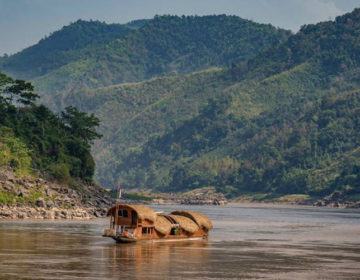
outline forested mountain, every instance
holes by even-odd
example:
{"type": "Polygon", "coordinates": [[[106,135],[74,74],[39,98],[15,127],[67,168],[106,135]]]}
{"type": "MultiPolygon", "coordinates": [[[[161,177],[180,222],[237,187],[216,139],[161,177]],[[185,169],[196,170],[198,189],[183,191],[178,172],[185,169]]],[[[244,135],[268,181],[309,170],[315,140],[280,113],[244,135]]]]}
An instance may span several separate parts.
{"type": "Polygon", "coordinates": [[[104,186],[112,187],[120,180],[124,188],[145,188],[166,191],[182,191],[202,187],[211,186],[231,197],[247,193],[265,193],[269,195],[300,194],[323,196],[339,191],[353,199],[360,197],[360,78],[360,8],[328,22],[305,26],[294,35],[267,25],[259,25],[234,17],[223,16],[193,17],[161,16],[149,21],[128,24],[127,28],[136,28],[123,38],[93,49],[87,53],[87,58],[74,61],[36,79],[36,84],[43,90],[48,89],[50,94],[44,95],[46,102],[60,109],[70,104],[99,117],[102,124],[98,131],[105,136],[96,143],[93,150],[97,165],[96,176],[104,186]],[[125,81],[139,81],[130,83],[119,83],[125,81]]]}
{"type": "Polygon", "coordinates": [[[182,76],[159,78],[140,83],[120,85],[85,91],[78,95],[67,95],[67,102],[82,104],[84,109],[94,112],[104,120],[104,131],[108,132],[103,142],[97,146],[95,153],[98,164],[98,177],[104,185],[111,185],[121,178],[125,188],[150,188],[168,191],[177,191],[206,186],[213,186],[230,196],[251,192],[275,193],[280,194],[298,193],[320,196],[339,190],[348,195],[357,196],[360,192],[360,163],[358,159],[360,132],[360,67],[360,9],[340,17],[334,21],[305,26],[285,42],[259,54],[255,58],[226,69],[214,69],[182,76]]]}
{"type": "Polygon", "coordinates": [[[157,16],[153,19],[132,22],[126,25],[108,25],[98,22],[92,22],[78,21],[56,32],[36,45],[10,57],[1,59],[0,69],[17,77],[24,78],[32,78],[36,87],[45,96],[44,102],[56,109],[61,110],[63,95],[84,88],[94,88],[118,83],[139,81],[161,75],[172,75],[200,70],[213,66],[227,66],[238,63],[254,56],[260,51],[288,37],[290,32],[267,25],[255,23],[235,16],[218,15],[220,16],[190,16],[186,17],[170,16],[157,16]]]}
{"type": "Polygon", "coordinates": [[[77,60],[87,58],[86,52],[100,44],[105,45],[114,40],[124,38],[134,29],[129,26],[117,24],[107,24],[96,21],[87,21],[79,20],[65,27],[60,30],[55,32],[41,40],[35,45],[25,49],[18,53],[7,58],[3,58],[0,65],[2,69],[18,78],[27,79],[32,79],[44,75],[69,63],[77,60]]]}

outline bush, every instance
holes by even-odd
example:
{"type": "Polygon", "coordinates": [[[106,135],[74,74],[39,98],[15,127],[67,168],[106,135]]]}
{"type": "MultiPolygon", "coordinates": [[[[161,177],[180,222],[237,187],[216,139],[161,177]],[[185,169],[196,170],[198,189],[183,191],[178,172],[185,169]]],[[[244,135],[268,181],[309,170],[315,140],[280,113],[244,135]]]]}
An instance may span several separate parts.
{"type": "Polygon", "coordinates": [[[150,201],[154,198],[152,197],[151,197],[141,194],[135,192],[133,193],[124,193],[122,196],[123,199],[136,200],[150,201]]]}
{"type": "Polygon", "coordinates": [[[50,166],[50,174],[52,177],[60,182],[67,183],[69,182],[71,177],[70,174],[69,166],[67,164],[63,163],[58,163],[60,164],[54,164],[50,166]]]}
{"type": "Polygon", "coordinates": [[[9,204],[13,204],[15,196],[13,193],[11,193],[4,191],[0,191],[0,205],[9,204]]]}
{"type": "Polygon", "coordinates": [[[30,150],[27,147],[22,141],[14,136],[12,130],[4,127],[0,127],[0,166],[10,165],[12,168],[19,173],[29,173],[31,162],[31,158],[29,155],[30,150]]]}

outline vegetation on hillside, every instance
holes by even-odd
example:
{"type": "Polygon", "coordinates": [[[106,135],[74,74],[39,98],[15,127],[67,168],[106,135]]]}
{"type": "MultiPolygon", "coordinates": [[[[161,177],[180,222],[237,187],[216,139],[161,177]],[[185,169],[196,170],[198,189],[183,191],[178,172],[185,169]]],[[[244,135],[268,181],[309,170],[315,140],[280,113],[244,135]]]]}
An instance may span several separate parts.
{"type": "Polygon", "coordinates": [[[67,107],[59,116],[50,111],[46,106],[34,104],[38,97],[34,92],[31,84],[21,80],[14,80],[4,74],[0,73],[0,167],[8,165],[21,174],[30,174],[35,170],[52,176],[56,179],[67,182],[72,178],[77,178],[91,183],[95,167],[94,161],[90,153],[91,143],[100,136],[95,130],[99,123],[98,118],[79,111],[74,107],[67,107]]]}
{"type": "MultiPolygon", "coordinates": [[[[187,76],[156,79],[148,82],[106,88],[84,94],[87,105],[93,101],[91,109],[104,115],[104,110],[113,112],[125,105],[118,132],[111,132],[112,137],[107,138],[96,152],[101,168],[98,176],[102,183],[109,185],[121,179],[125,188],[151,188],[166,191],[180,191],[207,186],[214,186],[229,196],[261,192],[283,194],[299,193],[314,196],[323,196],[339,190],[348,195],[357,195],[360,191],[360,163],[357,159],[359,152],[360,120],[359,50],[358,42],[360,10],[356,10],[352,13],[338,18],[334,21],[304,27],[286,42],[260,54],[252,60],[227,69],[196,73],[187,76]]],[[[112,121],[110,114],[105,119],[112,121]]]]}
{"type": "Polygon", "coordinates": [[[125,25],[115,24],[108,24],[97,21],[87,21],[79,20],[59,30],[42,39],[35,45],[25,49],[17,54],[4,58],[0,62],[0,68],[18,78],[27,79],[32,79],[36,77],[41,76],[67,64],[75,60],[83,59],[87,57],[90,50],[99,45],[105,45],[114,40],[125,38],[134,29],[125,25]]]}
{"type": "Polygon", "coordinates": [[[255,23],[235,16],[217,15],[219,16],[190,16],[186,17],[170,16],[157,16],[151,20],[137,21],[124,25],[108,25],[98,22],[78,21],[54,33],[50,36],[42,40],[36,45],[0,61],[0,69],[16,77],[25,78],[32,78],[39,92],[44,94],[43,102],[52,108],[60,111],[64,108],[63,103],[64,94],[75,93],[82,88],[94,88],[118,83],[139,81],[161,75],[173,75],[200,70],[215,66],[230,66],[255,56],[258,52],[286,39],[291,33],[268,25],[255,23]]]}

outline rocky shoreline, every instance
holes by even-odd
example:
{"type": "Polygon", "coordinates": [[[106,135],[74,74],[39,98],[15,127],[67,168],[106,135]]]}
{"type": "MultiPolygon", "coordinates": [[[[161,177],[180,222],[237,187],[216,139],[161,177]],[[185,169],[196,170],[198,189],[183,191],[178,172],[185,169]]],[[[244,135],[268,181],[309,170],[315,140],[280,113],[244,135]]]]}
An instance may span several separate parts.
{"type": "Polygon", "coordinates": [[[348,201],[347,201],[345,196],[340,192],[334,192],[334,193],[321,199],[317,200],[313,203],[313,206],[320,207],[342,208],[354,208],[352,209],[360,208],[360,201],[354,201],[356,202],[348,201]]]}
{"type": "MultiPolygon", "coordinates": [[[[228,205],[226,204],[235,205],[239,204],[268,205],[277,205],[281,206],[292,205],[334,208],[360,208],[360,201],[347,201],[345,196],[339,192],[335,192],[328,196],[319,199],[313,198],[285,200],[273,199],[263,200],[240,198],[228,199],[221,193],[216,192],[215,187],[206,187],[197,189],[184,193],[152,193],[147,191],[135,193],[147,198],[143,200],[141,199],[134,200],[126,199],[121,200],[121,203],[128,204],[150,204],[160,205],[164,204],[203,205],[228,205]]],[[[293,195],[296,196],[303,196],[301,195],[293,195]]]]}
{"type": "Polygon", "coordinates": [[[157,198],[153,199],[152,203],[157,204],[174,204],[197,205],[225,205],[229,202],[222,193],[217,193],[207,189],[203,188],[204,189],[195,190],[187,193],[181,194],[166,194],[158,195],[157,198]]]}
{"type": "Polygon", "coordinates": [[[97,186],[84,184],[79,182],[72,188],[65,184],[62,184],[42,178],[35,178],[28,176],[18,177],[11,168],[7,167],[0,170],[0,192],[7,200],[0,205],[0,219],[48,219],[52,220],[59,219],[88,219],[105,216],[107,210],[111,203],[111,199],[105,190],[97,186]]]}
{"type": "MultiPolygon", "coordinates": [[[[5,167],[0,172],[0,195],[4,196],[0,198],[0,220],[31,219],[63,220],[67,219],[74,220],[86,220],[105,216],[108,208],[110,207],[113,201],[107,191],[98,186],[84,184],[79,182],[73,187],[42,178],[36,178],[29,176],[18,177],[10,167],[5,167]],[[6,201],[4,202],[5,195],[6,201]]],[[[222,193],[217,193],[213,187],[209,187],[194,190],[186,193],[179,193],[175,194],[167,193],[155,194],[151,200],[122,200],[122,203],[129,204],[174,204],[197,205],[225,205],[229,203],[235,203],[231,200],[227,200],[222,193]]],[[[318,200],[289,203],[290,202],[283,203],[271,201],[235,201],[237,203],[271,204],[284,205],[288,204],[293,205],[305,205],[317,207],[346,208],[360,208],[360,202],[349,202],[340,192],[336,192],[331,195],[318,200]]]]}
{"type": "MultiPolygon", "coordinates": [[[[215,187],[204,187],[187,192],[183,193],[160,193],[158,192],[154,193],[147,191],[141,191],[132,193],[140,198],[135,200],[126,199],[127,192],[123,192],[125,197],[122,201],[122,203],[127,204],[157,204],[161,205],[164,204],[168,204],[201,205],[224,205],[228,204],[228,201],[223,194],[216,192],[215,187]],[[141,197],[145,198],[147,199],[141,199],[141,197]]],[[[131,192],[128,193],[131,194],[131,192]]]]}

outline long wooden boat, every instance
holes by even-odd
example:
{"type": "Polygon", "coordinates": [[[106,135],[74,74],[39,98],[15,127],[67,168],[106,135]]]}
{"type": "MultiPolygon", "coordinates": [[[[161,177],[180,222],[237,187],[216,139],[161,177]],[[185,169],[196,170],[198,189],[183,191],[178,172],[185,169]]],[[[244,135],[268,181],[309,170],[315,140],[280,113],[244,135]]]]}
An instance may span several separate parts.
{"type": "Polygon", "coordinates": [[[103,236],[112,238],[118,242],[134,242],[144,240],[184,240],[203,239],[208,237],[209,232],[212,228],[212,222],[204,215],[200,213],[188,211],[175,211],[170,214],[157,213],[147,206],[133,205],[118,204],[108,210],[107,216],[110,216],[110,227],[105,229],[103,236]]]}

